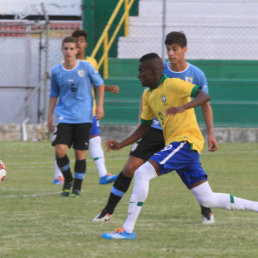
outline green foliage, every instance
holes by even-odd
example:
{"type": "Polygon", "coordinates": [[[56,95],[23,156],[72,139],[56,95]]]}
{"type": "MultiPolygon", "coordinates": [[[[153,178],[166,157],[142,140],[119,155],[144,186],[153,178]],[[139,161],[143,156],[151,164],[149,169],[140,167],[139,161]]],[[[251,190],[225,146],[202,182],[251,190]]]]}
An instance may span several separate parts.
{"type": "MultiPolygon", "coordinates": [[[[111,222],[98,224],[91,221],[106,203],[112,185],[98,185],[98,172],[93,162],[89,157],[87,163],[87,173],[80,199],[64,198],[58,196],[61,186],[52,184],[54,172],[54,150],[48,142],[31,143],[13,142],[2,142],[0,146],[0,158],[7,164],[7,178],[0,185],[0,257],[150,257],[258,257],[257,237],[258,214],[245,211],[229,211],[218,209],[213,209],[217,224],[208,226],[201,224],[200,210],[196,200],[181,182],[175,172],[156,179],[151,182],[149,197],[144,205],[136,226],[136,240],[128,241],[116,241],[101,239],[101,233],[115,230],[115,224],[122,225],[127,216],[127,212],[132,186],[118,206],[111,222]]],[[[258,144],[240,144],[220,144],[220,149],[214,153],[209,153],[204,149],[202,156],[202,163],[209,176],[209,181],[213,190],[217,192],[225,192],[253,200],[258,200],[257,184],[258,150],[258,144]]],[[[106,163],[110,172],[115,174],[120,172],[128,157],[129,147],[123,151],[106,153],[106,163]]],[[[69,151],[72,165],[74,162],[73,152],[69,151]]]]}

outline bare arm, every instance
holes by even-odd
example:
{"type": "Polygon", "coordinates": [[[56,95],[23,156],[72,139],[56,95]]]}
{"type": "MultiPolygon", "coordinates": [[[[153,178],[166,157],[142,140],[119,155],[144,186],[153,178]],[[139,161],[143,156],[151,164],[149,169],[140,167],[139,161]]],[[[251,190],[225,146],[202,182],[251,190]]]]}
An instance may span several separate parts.
{"type": "Polygon", "coordinates": [[[208,145],[209,151],[213,152],[217,150],[218,149],[218,145],[214,135],[213,124],[213,114],[212,109],[210,103],[211,102],[205,102],[202,106],[202,111],[208,133],[208,145]]]}
{"type": "Polygon", "coordinates": [[[141,115],[143,110],[142,103],[142,95],[141,97],[139,107],[139,111],[138,122],[138,126],[140,126],[141,120],[141,115]]]}
{"type": "Polygon", "coordinates": [[[53,123],[53,115],[55,107],[57,102],[57,98],[51,98],[50,96],[49,105],[48,118],[48,122],[47,127],[48,125],[48,131],[51,132],[52,132],[54,128],[53,123]]]}
{"type": "Polygon", "coordinates": [[[104,114],[104,110],[103,106],[104,100],[104,84],[102,84],[98,87],[97,87],[98,103],[97,101],[96,112],[97,120],[101,119],[102,117],[103,119],[104,114]]]}
{"type": "Polygon", "coordinates": [[[111,92],[115,94],[118,94],[119,92],[119,86],[115,85],[112,85],[108,86],[105,84],[104,83],[105,88],[105,92],[111,92]]]}
{"type": "Polygon", "coordinates": [[[140,125],[132,134],[120,143],[113,139],[112,140],[108,140],[105,144],[106,148],[107,146],[107,151],[111,150],[110,149],[114,150],[118,150],[135,142],[139,139],[141,138],[149,131],[150,125],[140,125]]]}
{"type": "Polygon", "coordinates": [[[210,100],[210,96],[204,92],[202,90],[198,89],[197,93],[195,98],[194,98],[189,102],[181,106],[175,107],[171,107],[166,110],[166,115],[175,115],[178,113],[183,113],[185,110],[197,107],[204,104],[206,102],[210,100]]]}

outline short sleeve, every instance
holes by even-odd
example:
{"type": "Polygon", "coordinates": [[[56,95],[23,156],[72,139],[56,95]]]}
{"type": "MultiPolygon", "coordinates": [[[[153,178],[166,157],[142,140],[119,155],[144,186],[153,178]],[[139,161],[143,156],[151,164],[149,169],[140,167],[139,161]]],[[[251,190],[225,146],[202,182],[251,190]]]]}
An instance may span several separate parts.
{"type": "Polygon", "coordinates": [[[90,79],[92,83],[95,88],[99,86],[104,83],[103,79],[102,78],[96,69],[89,63],[88,62],[88,67],[87,67],[90,79]]]}
{"type": "Polygon", "coordinates": [[[59,89],[56,76],[56,70],[52,70],[51,72],[50,83],[51,81],[50,86],[50,90],[49,97],[53,98],[57,98],[59,95],[59,89]]]}
{"type": "Polygon", "coordinates": [[[173,87],[170,87],[170,90],[174,92],[171,92],[171,94],[177,94],[175,95],[179,98],[182,98],[191,97],[192,92],[193,88],[197,85],[195,85],[189,82],[187,82],[181,79],[175,78],[173,78],[173,87]]]}

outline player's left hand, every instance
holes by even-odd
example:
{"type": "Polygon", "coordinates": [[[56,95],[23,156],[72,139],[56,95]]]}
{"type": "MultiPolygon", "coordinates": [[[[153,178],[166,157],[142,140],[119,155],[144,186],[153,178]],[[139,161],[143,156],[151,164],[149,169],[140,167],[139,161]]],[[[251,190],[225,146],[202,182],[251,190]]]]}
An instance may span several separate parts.
{"type": "Polygon", "coordinates": [[[4,163],[0,160],[0,169],[6,169],[6,167],[4,163]]]}
{"type": "Polygon", "coordinates": [[[178,113],[183,113],[185,110],[184,106],[180,106],[176,107],[171,107],[166,110],[165,113],[167,116],[169,115],[173,116],[177,114],[178,113]]]}
{"type": "Polygon", "coordinates": [[[111,139],[113,140],[108,140],[105,144],[106,149],[107,147],[106,151],[109,152],[109,150],[120,150],[122,148],[121,144],[116,141],[117,140],[111,139]]]}
{"type": "Polygon", "coordinates": [[[210,152],[214,152],[218,149],[218,145],[214,135],[209,135],[208,138],[208,147],[210,152]]]}
{"type": "Polygon", "coordinates": [[[111,85],[113,86],[109,86],[111,87],[111,91],[112,93],[117,94],[119,93],[119,86],[115,85],[111,85]]]}

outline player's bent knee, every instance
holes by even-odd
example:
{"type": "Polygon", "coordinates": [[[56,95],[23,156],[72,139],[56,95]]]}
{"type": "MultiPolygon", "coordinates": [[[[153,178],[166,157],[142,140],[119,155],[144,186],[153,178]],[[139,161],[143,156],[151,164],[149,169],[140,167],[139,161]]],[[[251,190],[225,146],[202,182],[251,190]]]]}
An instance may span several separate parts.
{"type": "Polygon", "coordinates": [[[56,157],[61,158],[65,156],[66,153],[67,152],[61,149],[56,149],[55,153],[56,157]]]}
{"type": "Polygon", "coordinates": [[[146,162],[138,168],[135,172],[135,180],[150,180],[155,177],[157,177],[157,174],[154,167],[147,161],[148,162],[146,162]]]}
{"type": "Polygon", "coordinates": [[[129,177],[133,177],[136,171],[136,169],[139,167],[137,167],[133,164],[129,164],[127,163],[123,169],[122,172],[124,176],[129,177]]]}

